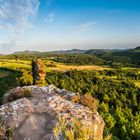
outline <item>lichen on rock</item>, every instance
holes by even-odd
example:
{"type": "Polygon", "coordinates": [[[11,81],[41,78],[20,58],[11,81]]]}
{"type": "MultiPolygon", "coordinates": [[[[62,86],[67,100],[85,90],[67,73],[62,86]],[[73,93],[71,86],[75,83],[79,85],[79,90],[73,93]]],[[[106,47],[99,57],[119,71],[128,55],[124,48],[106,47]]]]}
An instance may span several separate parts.
{"type": "Polygon", "coordinates": [[[33,81],[33,85],[45,85],[46,83],[45,76],[46,78],[46,68],[43,62],[39,57],[38,59],[35,60],[37,61],[33,60],[32,61],[32,73],[33,81]]]}
{"type": "Polygon", "coordinates": [[[76,95],[76,93],[72,93],[69,91],[63,89],[59,89],[52,85],[50,85],[46,87],[32,86],[18,87],[6,93],[4,97],[4,103],[0,108],[0,116],[4,118],[8,125],[9,126],[13,128],[15,132],[14,131],[13,139],[16,140],[22,140],[26,139],[35,140],[50,140],[54,138],[53,129],[57,123],[58,122],[58,118],[60,115],[67,120],[71,120],[73,117],[79,120],[84,120],[85,124],[92,124],[94,131],[93,140],[96,139],[101,140],[104,126],[104,122],[102,118],[98,113],[99,112],[92,112],[92,110],[87,107],[77,103],[75,103],[71,101],[72,97],[76,95]],[[31,96],[29,97],[18,99],[11,102],[8,101],[8,97],[10,96],[11,91],[18,94],[17,90],[21,89],[22,87],[22,90],[26,91],[26,89],[30,89],[30,92],[31,96]]]}

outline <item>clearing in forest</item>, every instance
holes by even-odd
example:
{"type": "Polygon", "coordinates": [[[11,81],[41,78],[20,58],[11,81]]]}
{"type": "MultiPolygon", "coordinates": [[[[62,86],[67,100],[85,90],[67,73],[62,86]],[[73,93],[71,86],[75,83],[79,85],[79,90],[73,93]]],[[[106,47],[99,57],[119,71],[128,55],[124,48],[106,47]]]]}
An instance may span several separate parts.
{"type": "Polygon", "coordinates": [[[10,72],[4,70],[0,70],[0,78],[8,76],[10,72]]]}

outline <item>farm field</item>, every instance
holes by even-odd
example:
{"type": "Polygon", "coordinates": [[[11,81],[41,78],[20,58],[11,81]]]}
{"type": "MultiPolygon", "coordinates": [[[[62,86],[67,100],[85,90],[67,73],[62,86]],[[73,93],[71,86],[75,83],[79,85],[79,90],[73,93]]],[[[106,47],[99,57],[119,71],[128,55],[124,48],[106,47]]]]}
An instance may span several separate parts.
{"type": "MultiPolygon", "coordinates": [[[[85,70],[92,71],[98,71],[96,72],[107,70],[115,70],[112,68],[102,66],[92,65],[68,65],[63,63],[57,62],[50,60],[44,60],[44,62],[46,66],[46,72],[54,72],[52,71],[60,72],[64,72],[74,70],[87,71],[85,70]]],[[[1,59],[0,62],[0,68],[8,68],[8,69],[21,71],[27,69],[25,70],[31,71],[31,61],[27,60],[23,60],[9,59],[1,59]]],[[[110,76],[99,74],[98,77],[102,79],[105,78],[118,82],[122,80],[120,79],[124,77],[119,78],[117,75],[110,76]]],[[[125,67],[120,69],[124,72],[127,71],[136,71],[137,75],[138,74],[140,73],[140,68],[137,68],[125,67]]],[[[2,78],[8,76],[10,72],[9,71],[1,70],[0,71],[0,78],[2,78]]],[[[130,80],[138,87],[140,87],[140,81],[138,80],[130,80]]],[[[127,78],[126,76],[125,78],[127,78]]]]}
{"type": "Polygon", "coordinates": [[[93,66],[95,65],[91,66],[86,65],[88,66],[78,66],[70,65],[60,64],[56,64],[56,67],[49,67],[49,70],[58,71],[63,71],[76,70],[94,70],[101,71],[107,69],[105,70],[110,69],[105,67],[99,66],[93,66]]]}
{"type": "MultiPolygon", "coordinates": [[[[44,61],[46,65],[46,70],[47,72],[52,71],[58,71],[63,72],[71,70],[96,70],[98,71],[107,70],[111,68],[103,67],[104,66],[88,65],[81,66],[77,65],[79,66],[73,65],[68,65],[61,63],[55,62],[50,60],[46,60],[44,61]]],[[[17,60],[0,60],[0,67],[7,68],[15,70],[27,69],[30,70],[31,68],[31,61],[17,60]]]]}

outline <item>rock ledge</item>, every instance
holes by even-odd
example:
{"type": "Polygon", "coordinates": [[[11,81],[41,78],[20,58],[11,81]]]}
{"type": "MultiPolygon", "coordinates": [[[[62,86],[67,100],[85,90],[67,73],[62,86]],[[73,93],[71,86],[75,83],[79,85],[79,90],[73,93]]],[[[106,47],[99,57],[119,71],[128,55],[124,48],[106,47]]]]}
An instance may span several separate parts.
{"type": "Polygon", "coordinates": [[[98,113],[94,113],[87,107],[74,103],[71,102],[71,97],[75,95],[77,93],[72,93],[68,91],[63,89],[59,89],[52,85],[45,87],[32,86],[18,87],[11,90],[4,95],[3,102],[4,103],[0,108],[0,116],[4,118],[9,127],[13,128],[15,131],[13,138],[13,140],[50,140],[54,139],[52,130],[55,125],[57,121],[58,116],[61,115],[67,119],[69,119],[69,120],[73,117],[75,117],[80,120],[80,119],[85,121],[86,123],[94,126],[94,133],[95,131],[94,138],[96,140],[101,140],[104,126],[104,122],[100,115],[98,113]],[[19,93],[20,89],[24,90],[29,89],[31,94],[31,98],[22,98],[8,103],[8,99],[11,93],[19,93]]]}

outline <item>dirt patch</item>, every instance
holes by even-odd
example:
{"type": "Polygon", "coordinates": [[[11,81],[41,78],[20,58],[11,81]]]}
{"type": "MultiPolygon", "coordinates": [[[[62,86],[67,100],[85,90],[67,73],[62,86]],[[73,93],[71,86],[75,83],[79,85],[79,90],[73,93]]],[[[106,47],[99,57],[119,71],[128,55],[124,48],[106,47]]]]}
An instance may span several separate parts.
{"type": "Polygon", "coordinates": [[[2,70],[0,70],[0,78],[8,76],[10,73],[10,72],[2,70]]]}

